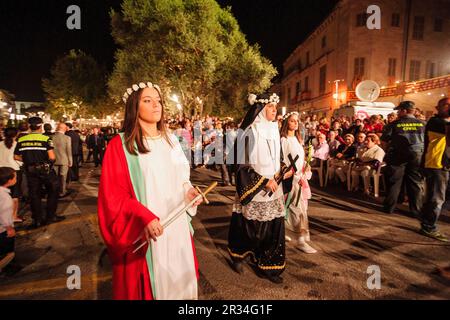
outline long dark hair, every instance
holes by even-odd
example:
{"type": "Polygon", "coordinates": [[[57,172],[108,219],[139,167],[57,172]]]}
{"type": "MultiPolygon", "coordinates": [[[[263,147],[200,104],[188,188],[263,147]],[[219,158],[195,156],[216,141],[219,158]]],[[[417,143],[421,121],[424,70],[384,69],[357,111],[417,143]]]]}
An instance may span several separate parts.
{"type": "MultiPolygon", "coordinates": [[[[122,130],[125,135],[125,146],[129,153],[135,155],[139,153],[144,154],[151,152],[145,144],[144,145],[143,131],[139,121],[139,106],[142,94],[144,89],[139,89],[138,91],[134,91],[129,97],[126,104],[124,121],[122,130]]],[[[165,104],[162,96],[159,90],[155,89],[158,93],[161,100],[162,109],[161,120],[157,124],[157,128],[166,141],[173,147],[172,143],[167,132],[164,117],[164,108],[165,104]]]]}
{"type": "MultiPolygon", "coordinates": [[[[280,131],[280,137],[288,138],[289,126],[289,120],[292,116],[296,115],[298,116],[297,114],[293,114],[284,120],[280,131]]],[[[295,132],[295,136],[301,145],[303,142],[303,140],[300,133],[300,130],[297,130],[295,132]]],[[[301,124],[299,119],[299,121],[299,129],[301,124]]]]}
{"type": "Polygon", "coordinates": [[[4,130],[5,142],[5,146],[9,149],[11,149],[16,138],[18,133],[18,131],[17,129],[13,127],[9,127],[4,130]]]}

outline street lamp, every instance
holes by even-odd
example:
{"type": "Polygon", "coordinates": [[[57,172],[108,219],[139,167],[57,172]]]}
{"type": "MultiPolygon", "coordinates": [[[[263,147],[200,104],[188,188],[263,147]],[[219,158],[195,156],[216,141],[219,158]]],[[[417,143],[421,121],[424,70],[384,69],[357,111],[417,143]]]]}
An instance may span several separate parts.
{"type": "Polygon", "coordinates": [[[333,95],[333,99],[335,100],[336,106],[337,108],[339,105],[339,82],[342,82],[346,80],[343,79],[341,80],[337,80],[333,81],[335,84],[335,93],[333,95]]]}

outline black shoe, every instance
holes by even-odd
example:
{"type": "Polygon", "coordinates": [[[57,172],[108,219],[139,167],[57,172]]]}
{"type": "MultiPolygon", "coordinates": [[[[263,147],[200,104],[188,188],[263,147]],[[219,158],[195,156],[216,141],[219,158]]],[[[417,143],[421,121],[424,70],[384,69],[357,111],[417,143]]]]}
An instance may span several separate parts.
{"type": "Polygon", "coordinates": [[[62,216],[58,216],[56,215],[51,217],[46,220],[47,224],[54,223],[56,223],[62,221],[66,219],[66,217],[62,216]]]}
{"type": "Polygon", "coordinates": [[[278,284],[284,283],[282,282],[284,281],[282,277],[278,276],[267,276],[267,279],[273,283],[278,284]]]}
{"type": "Polygon", "coordinates": [[[244,270],[242,262],[233,261],[233,267],[234,271],[240,274],[241,274],[245,271],[244,270]]]}

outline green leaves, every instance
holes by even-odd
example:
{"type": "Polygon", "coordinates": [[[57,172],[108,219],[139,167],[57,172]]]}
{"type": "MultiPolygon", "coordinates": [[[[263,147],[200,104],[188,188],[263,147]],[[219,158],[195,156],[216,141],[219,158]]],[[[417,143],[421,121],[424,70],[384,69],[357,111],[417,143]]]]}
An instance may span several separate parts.
{"type": "Polygon", "coordinates": [[[42,79],[42,85],[48,100],[52,107],[50,111],[55,117],[60,117],[65,114],[74,118],[81,115],[100,115],[105,112],[106,113],[117,107],[110,103],[109,108],[100,107],[105,105],[105,101],[109,99],[106,94],[106,71],[90,56],[81,51],[71,50],[67,55],[57,60],[50,71],[51,76],[47,79],[42,79]]]}
{"type": "MultiPolygon", "coordinates": [[[[141,81],[149,81],[160,84],[166,95],[177,94],[180,98],[186,113],[202,113],[203,107],[217,114],[227,114],[240,115],[244,110],[234,107],[243,105],[248,90],[265,91],[270,85],[270,80],[277,74],[270,61],[262,57],[257,46],[250,46],[247,42],[230,10],[221,8],[214,0],[123,0],[121,13],[111,11],[112,36],[120,47],[115,55],[116,61],[114,70],[109,82],[110,94],[118,99],[131,84],[141,81]],[[197,96],[204,102],[199,106],[197,96]]],[[[174,111],[176,106],[172,105],[174,111]]]]}

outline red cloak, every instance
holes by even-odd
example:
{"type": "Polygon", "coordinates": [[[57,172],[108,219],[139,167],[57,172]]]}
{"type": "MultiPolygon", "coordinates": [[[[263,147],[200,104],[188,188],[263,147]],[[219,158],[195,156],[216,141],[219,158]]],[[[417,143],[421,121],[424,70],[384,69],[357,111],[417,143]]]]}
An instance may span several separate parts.
{"type": "Polygon", "coordinates": [[[133,242],[140,236],[144,229],[150,222],[159,218],[137,200],[130,177],[127,161],[120,136],[116,136],[109,143],[103,160],[98,199],[98,214],[100,230],[108,250],[113,269],[113,298],[119,300],[153,300],[148,268],[145,255],[149,245],[145,245],[139,252],[133,253],[134,247],[133,242]]]}

